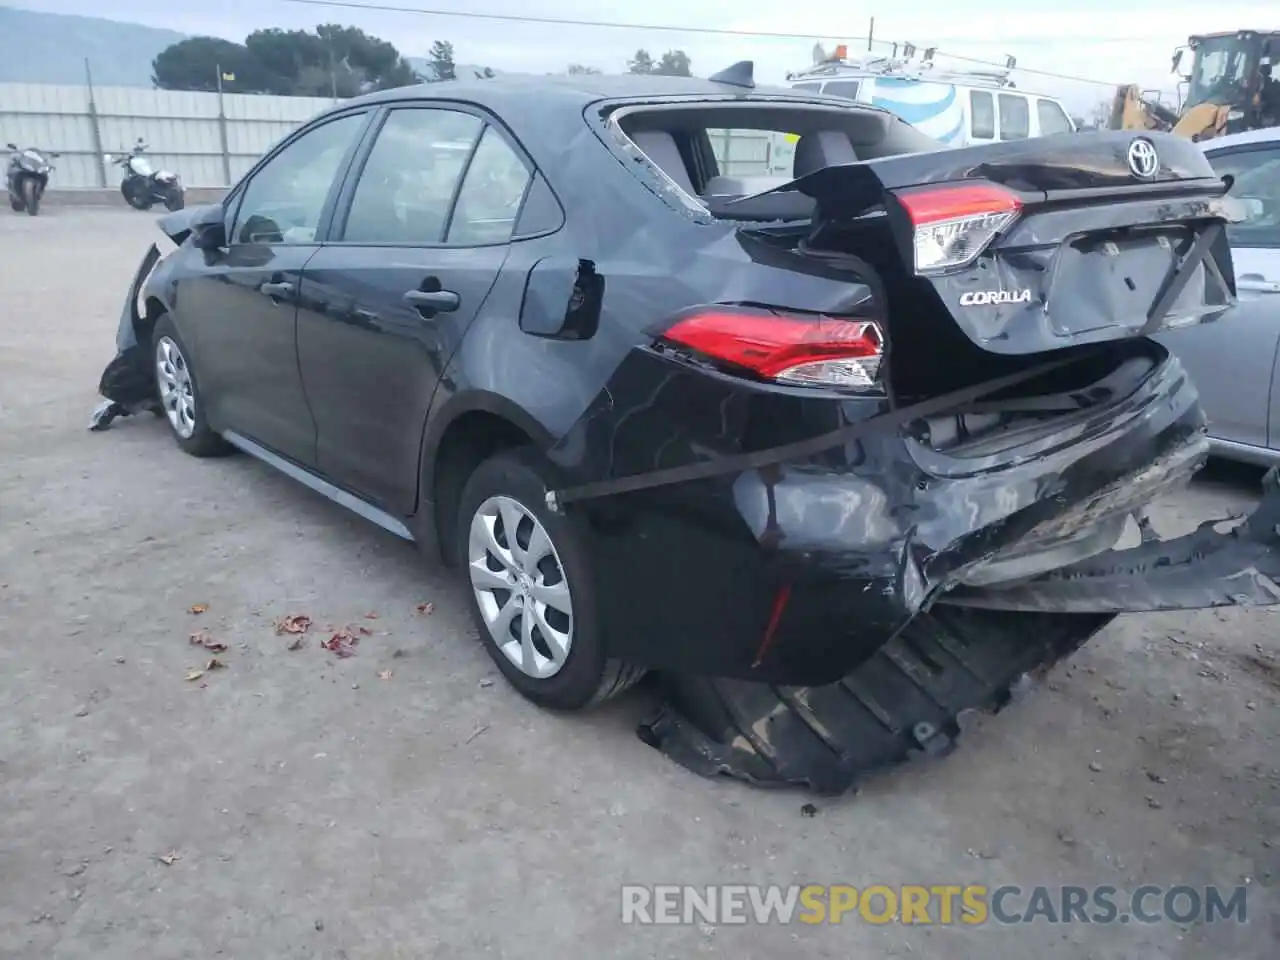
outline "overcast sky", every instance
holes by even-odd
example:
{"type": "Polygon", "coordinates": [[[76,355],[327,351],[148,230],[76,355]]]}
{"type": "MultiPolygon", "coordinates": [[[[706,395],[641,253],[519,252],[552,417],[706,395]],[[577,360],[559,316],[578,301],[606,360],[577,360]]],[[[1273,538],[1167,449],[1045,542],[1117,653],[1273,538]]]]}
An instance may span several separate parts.
{"type": "Polygon", "coordinates": [[[452,41],[457,62],[486,64],[500,70],[546,73],[576,61],[608,71],[622,70],[628,57],[642,46],[656,58],[666,49],[681,48],[691,56],[694,73],[704,75],[740,58],[755,60],[757,82],[782,82],[786,71],[807,66],[815,39],[865,49],[869,18],[874,15],[877,40],[909,42],[963,56],[998,60],[1011,53],[1022,67],[1094,79],[1096,84],[1023,74],[1018,85],[1060,96],[1077,113],[1110,96],[1109,86],[1123,81],[1171,90],[1175,80],[1168,71],[1172,51],[1192,33],[1276,26],[1280,0],[1130,0],[1121,4],[1111,0],[914,0],[857,4],[819,0],[809,3],[780,0],[629,0],[609,5],[578,0],[377,0],[381,6],[613,21],[653,25],[812,34],[798,39],[719,36],[678,31],[527,24],[356,8],[376,0],[351,0],[349,6],[326,6],[280,0],[116,0],[109,5],[91,0],[5,0],[5,5],[110,18],[235,39],[262,27],[309,28],[326,21],[354,25],[393,42],[405,56],[425,56],[433,39],[452,41]]]}

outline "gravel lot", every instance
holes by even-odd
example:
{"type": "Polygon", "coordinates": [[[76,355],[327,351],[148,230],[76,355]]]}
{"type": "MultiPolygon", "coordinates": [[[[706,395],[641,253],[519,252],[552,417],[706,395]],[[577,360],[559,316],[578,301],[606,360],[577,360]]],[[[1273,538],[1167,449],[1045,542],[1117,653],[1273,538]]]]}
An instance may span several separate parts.
{"type": "MultiPolygon", "coordinates": [[[[147,214],[51,206],[40,218],[0,214],[4,309],[0,313],[0,956],[42,958],[237,958],[688,957],[1221,958],[1274,957],[1280,933],[1272,888],[1280,868],[1278,614],[1262,611],[1123,618],[1025,700],[970,730],[958,753],[942,762],[912,764],[837,802],[695,778],[636,740],[632,725],[650,709],[643,691],[586,718],[541,714],[506,687],[474,639],[458,587],[428,568],[410,547],[245,457],[203,462],[181,455],[158,419],[123,420],[102,436],[85,431],[127,283],[148,242],[163,239],[147,214]],[[619,922],[622,883],[1111,884],[1249,885],[1248,922],[934,927],[890,925],[625,927],[619,922]],[[305,612],[318,626],[359,624],[371,631],[348,660],[320,650],[317,635],[295,652],[271,628],[277,616],[305,612]],[[209,658],[187,640],[200,627],[228,645],[223,669],[186,681],[209,658]]],[[[1155,514],[1165,535],[1252,503],[1258,472],[1211,467],[1211,475],[1155,514]]]]}

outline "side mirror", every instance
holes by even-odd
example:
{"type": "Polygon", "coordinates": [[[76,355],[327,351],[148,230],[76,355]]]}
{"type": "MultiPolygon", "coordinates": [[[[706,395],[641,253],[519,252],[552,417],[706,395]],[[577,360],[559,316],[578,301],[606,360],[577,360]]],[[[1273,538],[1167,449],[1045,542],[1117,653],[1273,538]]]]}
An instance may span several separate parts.
{"type": "Polygon", "coordinates": [[[192,243],[197,249],[212,250],[223,248],[227,246],[227,241],[225,221],[225,213],[221,205],[215,205],[199,215],[191,226],[192,243]]]}
{"type": "Polygon", "coordinates": [[[6,147],[11,150],[17,151],[19,149],[16,144],[10,142],[6,144],[6,147]]]}

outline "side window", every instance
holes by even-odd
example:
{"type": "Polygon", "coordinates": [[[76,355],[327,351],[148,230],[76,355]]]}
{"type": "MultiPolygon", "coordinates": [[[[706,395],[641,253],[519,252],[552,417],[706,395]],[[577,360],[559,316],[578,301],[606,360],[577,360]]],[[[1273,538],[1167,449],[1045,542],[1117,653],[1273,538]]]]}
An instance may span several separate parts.
{"type": "Polygon", "coordinates": [[[860,85],[859,81],[853,80],[828,81],[823,89],[824,95],[846,98],[852,100],[856,100],[858,95],[860,85]]]}
{"type": "Polygon", "coordinates": [[[819,91],[822,85],[821,82],[801,82],[793,84],[793,89],[802,90],[819,91]]]}
{"type": "Polygon", "coordinates": [[[532,174],[521,158],[492,126],[486,128],[465,175],[448,231],[447,242],[452,245],[474,245],[503,243],[510,239],[532,174]]]}
{"type": "Polygon", "coordinates": [[[366,119],[366,113],[357,113],[336,119],[305,133],[268,161],[250,180],[243,194],[231,236],[235,244],[310,244],[314,240],[326,199],[343,162],[366,119]]]}
{"type": "Polygon", "coordinates": [[[552,232],[559,229],[564,224],[564,216],[555,196],[541,174],[537,174],[526,195],[514,233],[517,238],[552,232]]]}
{"type": "Polygon", "coordinates": [[[1037,116],[1041,135],[1045,136],[1072,132],[1071,123],[1064,110],[1054,101],[1042,99],[1037,99],[1037,116]]]}
{"type": "Polygon", "coordinates": [[[999,94],[1000,120],[1000,139],[1005,140],[1021,139],[1029,137],[1029,107],[1026,97],[1009,94],[999,94]]]}
{"type": "Polygon", "coordinates": [[[996,132],[994,100],[990,93],[978,91],[971,91],[970,95],[971,117],[971,134],[974,139],[994,139],[996,132]]]}
{"type": "Polygon", "coordinates": [[[1216,172],[1223,176],[1230,174],[1235,179],[1228,194],[1242,201],[1246,209],[1246,219],[1239,223],[1227,225],[1228,238],[1232,244],[1243,247],[1280,248],[1280,144],[1265,148],[1210,154],[1209,159],[1216,172]]]}
{"type": "Polygon", "coordinates": [[[432,108],[403,108],[392,110],[380,130],[358,179],[341,237],[345,242],[402,245],[430,245],[442,242],[457,186],[484,122],[473,115],[452,110],[432,108]]]}

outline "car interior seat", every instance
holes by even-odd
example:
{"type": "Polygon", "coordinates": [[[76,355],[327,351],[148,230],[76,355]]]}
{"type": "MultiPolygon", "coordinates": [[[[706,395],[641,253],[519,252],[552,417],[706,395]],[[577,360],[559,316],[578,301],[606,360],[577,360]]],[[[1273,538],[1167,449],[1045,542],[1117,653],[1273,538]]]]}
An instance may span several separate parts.
{"type": "Polygon", "coordinates": [[[639,131],[629,136],[633,143],[660,169],[688,194],[697,195],[691,180],[683,158],[672,135],[665,131],[653,130],[651,131],[639,131]]]}

